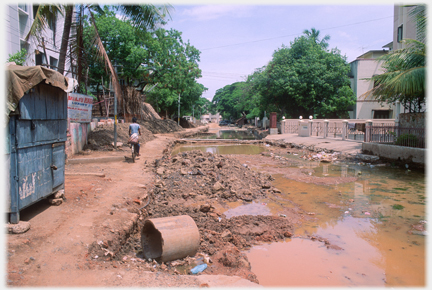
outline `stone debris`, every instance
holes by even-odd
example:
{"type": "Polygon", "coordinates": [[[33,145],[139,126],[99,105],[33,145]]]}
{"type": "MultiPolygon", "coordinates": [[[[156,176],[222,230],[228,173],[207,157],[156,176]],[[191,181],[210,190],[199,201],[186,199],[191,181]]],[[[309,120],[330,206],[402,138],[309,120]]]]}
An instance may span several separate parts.
{"type": "Polygon", "coordinates": [[[30,222],[22,221],[20,221],[16,224],[8,224],[6,225],[7,229],[7,232],[11,234],[21,234],[27,232],[30,228],[31,226],[30,222]]]}
{"type": "MultiPolygon", "coordinates": [[[[247,201],[266,197],[268,191],[264,189],[272,189],[271,182],[274,179],[268,174],[256,172],[244,166],[236,160],[220,155],[208,152],[204,153],[198,150],[180,153],[172,157],[165,155],[162,159],[157,159],[154,163],[154,169],[158,178],[155,184],[153,191],[154,196],[158,196],[162,192],[173,198],[180,196],[184,198],[193,198],[201,196],[206,196],[210,198],[220,198],[232,201],[242,200],[247,201]],[[195,188],[195,184],[199,186],[193,195],[189,194],[191,188],[195,188]]],[[[272,192],[280,192],[277,188],[272,192]]]]}
{"type": "MultiPolygon", "coordinates": [[[[256,275],[251,270],[250,265],[245,254],[241,251],[261,242],[270,242],[281,241],[292,236],[294,231],[291,220],[284,215],[280,216],[247,215],[235,216],[228,219],[217,208],[227,202],[240,202],[244,204],[267,197],[281,191],[270,185],[273,178],[270,174],[257,172],[252,170],[233,158],[226,156],[195,150],[181,153],[174,156],[167,154],[151,163],[152,169],[156,175],[154,186],[146,190],[151,199],[149,206],[142,210],[142,224],[147,217],[155,218],[171,216],[188,215],[193,218],[199,230],[201,240],[197,255],[178,260],[172,261],[163,266],[157,263],[147,269],[151,271],[165,271],[171,274],[188,274],[188,270],[201,263],[209,263],[213,266],[205,270],[207,274],[236,275],[257,283],[256,275]]],[[[140,229],[141,223],[135,233],[131,235],[120,251],[113,257],[106,257],[121,261],[122,256],[137,254],[137,249],[141,249],[141,240],[140,229]]],[[[95,246],[93,254],[100,254],[95,246]]]]}

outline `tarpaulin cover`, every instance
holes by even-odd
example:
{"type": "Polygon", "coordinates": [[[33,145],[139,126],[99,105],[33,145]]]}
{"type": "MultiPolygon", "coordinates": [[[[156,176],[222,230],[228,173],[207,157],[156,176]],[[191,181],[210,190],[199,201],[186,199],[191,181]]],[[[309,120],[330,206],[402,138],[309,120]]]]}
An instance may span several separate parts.
{"type": "Polygon", "coordinates": [[[57,87],[67,92],[72,91],[74,83],[73,79],[64,76],[58,72],[41,66],[20,66],[12,64],[8,64],[6,68],[7,105],[6,114],[8,117],[10,112],[15,110],[18,106],[20,99],[24,96],[27,91],[36,86],[43,81],[47,84],[57,87]]]}

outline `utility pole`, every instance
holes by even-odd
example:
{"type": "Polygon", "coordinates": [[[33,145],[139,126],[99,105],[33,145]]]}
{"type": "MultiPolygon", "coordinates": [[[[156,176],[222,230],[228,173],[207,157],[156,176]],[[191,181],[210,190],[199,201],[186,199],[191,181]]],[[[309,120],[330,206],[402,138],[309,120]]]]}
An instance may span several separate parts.
{"type": "Polygon", "coordinates": [[[117,118],[117,97],[114,91],[114,149],[117,150],[117,118]]]}
{"type": "Polygon", "coordinates": [[[194,111],[194,105],[192,105],[193,109],[193,121],[195,124],[194,111]]]}
{"type": "Polygon", "coordinates": [[[180,94],[179,92],[178,105],[178,125],[180,125],[180,94]]]}

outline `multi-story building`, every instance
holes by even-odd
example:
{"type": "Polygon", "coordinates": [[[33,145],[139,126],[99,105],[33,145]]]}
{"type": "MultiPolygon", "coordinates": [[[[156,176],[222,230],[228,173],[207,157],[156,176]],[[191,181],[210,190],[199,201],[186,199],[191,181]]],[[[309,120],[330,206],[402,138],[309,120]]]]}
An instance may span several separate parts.
{"type": "MultiPolygon", "coordinates": [[[[56,20],[48,24],[49,28],[45,30],[39,40],[35,37],[31,36],[27,41],[26,38],[34,21],[38,5],[29,3],[17,4],[6,4],[6,21],[5,25],[6,47],[5,63],[10,56],[24,49],[27,51],[27,57],[24,65],[28,66],[43,65],[55,70],[57,69],[64,21],[63,17],[60,13],[56,20]]],[[[66,63],[65,71],[67,76],[71,77],[70,70],[70,58],[66,63]]]]}
{"type": "MultiPolygon", "coordinates": [[[[385,104],[381,104],[371,96],[364,97],[364,94],[372,89],[374,85],[372,81],[367,80],[367,78],[383,73],[382,67],[382,61],[378,61],[377,58],[390,52],[387,48],[382,50],[375,50],[369,51],[363,54],[350,63],[351,69],[350,75],[351,81],[351,87],[356,96],[356,104],[353,111],[349,112],[351,119],[393,118],[393,105],[385,104]]],[[[386,46],[387,47],[391,46],[391,43],[386,46]]]]}
{"type": "Polygon", "coordinates": [[[388,118],[395,118],[397,113],[395,104],[381,104],[371,96],[365,97],[365,93],[374,88],[374,82],[365,80],[383,72],[382,67],[382,61],[377,60],[377,58],[394,50],[403,48],[402,39],[417,39],[417,34],[416,25],[409,13],[414,6],[405,7],[407,6],[394,5],[393,41],[383,47],[383,50],[374,50],[366,52],[350,63],[351,69],[350,75],[351,79],[351,86],[356,96],[357,101],[354,109],[350,112],[350,118],[355,119],[388,118]]]}
{"type": "Polygon", "coordinates": [[[411,15],[410,17],[410,12],[416,5],[408,6],[394,5],[394,16],[393,43],[393,50],[401,49],[405,46],[402,42],[403,39],[417,39],[417,30],[415,20],[414,22],[411,15]]]}

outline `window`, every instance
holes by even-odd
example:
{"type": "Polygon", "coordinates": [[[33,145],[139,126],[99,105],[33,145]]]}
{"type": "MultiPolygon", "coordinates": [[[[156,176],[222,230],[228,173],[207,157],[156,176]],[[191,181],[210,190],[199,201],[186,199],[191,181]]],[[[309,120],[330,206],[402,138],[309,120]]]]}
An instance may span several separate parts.
{"type": "Polygon", "coordinates": [[[390,110],[373,110],[373,119],[389,119],[391,116],[392,111],[390,110]]]}
{"type": "Polygon", "coordinates": [[[39,5],[33,5],[33,17],[34,19],[39,8],[39,5]]]}
{"type": "Polygon", "coordinates": [[[35,51],[36,65],[40,65],[47,64],[47,63],[46,59],[45,54],[44,54],[41,52],[37,50],[35,51]]]}
{"type": "Polygon", "coordinates": [[[49,27],[52,31],[52,43],[55,48],[56,44],[56,22],[57,22],[55,18],[54,18],[50,20],[48,24],[49,27]]]}
{"type": "Polygon", "coordinates": [[[402,25],[398,27],[397,38],[397,42],[400,43],[402,41],[403,37],[403,25],[402,25]]]}
{"type": "Polygon", "coordinates": [[[52,57],[50,57],[50,68],[57,71],[58,69],[58,60],[52,57]]]}
{"type": "Polygon", "coordinates": [[[18,8],[19,8],[23,11],[28,12],[27,9],[27,5],[25,4],[18,4],[18,8]]]}

